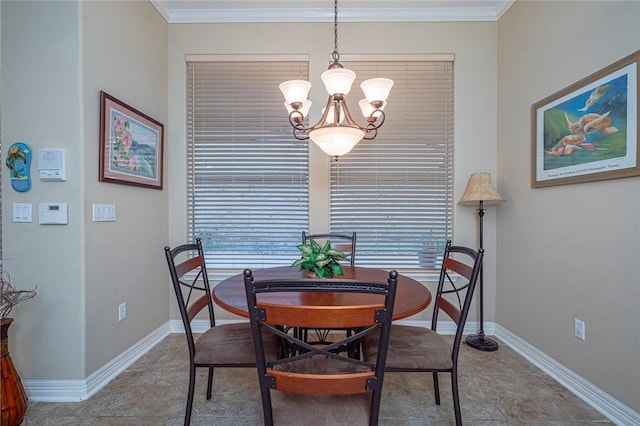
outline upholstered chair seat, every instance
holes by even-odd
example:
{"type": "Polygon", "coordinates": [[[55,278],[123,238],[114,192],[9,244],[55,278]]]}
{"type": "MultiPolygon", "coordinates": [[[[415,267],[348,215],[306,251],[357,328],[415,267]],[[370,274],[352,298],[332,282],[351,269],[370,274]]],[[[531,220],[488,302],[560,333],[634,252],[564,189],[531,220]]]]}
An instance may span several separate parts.
{"type": "MultiPolygon", "coordinates": [[[[255,352],[253,346],[253,340],[250,327],[247,323],[239,323],[235,324],[230,324],[220,325],[210,328],[200,335],[195,342],[195,353],[194,360],[195,364],[231,365],[244,364],[252,365],[255,364],[255,352]]],[[[280,341],[276,338],[269,336],[265,341],[265,350],[271,356],[276,357],[280,355],[281,346],[280,341]]]]}
{"type": "MultiPolygon", "coordinates": [[[[440,370],[447,370],[453,368],[453,362],[451,356],[451,346],[443,336],[430,329],[420,327],[392,325],[391,336],[393,343],[388,349],[387,372],[397,369],[405,371],[414,369],[419,370],[427,368],[432,368],[440,370]]],[[[369,336],[363,340],[362,348],[364,360],[373,360],[377,355],[378,344],[375,336],[369,336]]]]}

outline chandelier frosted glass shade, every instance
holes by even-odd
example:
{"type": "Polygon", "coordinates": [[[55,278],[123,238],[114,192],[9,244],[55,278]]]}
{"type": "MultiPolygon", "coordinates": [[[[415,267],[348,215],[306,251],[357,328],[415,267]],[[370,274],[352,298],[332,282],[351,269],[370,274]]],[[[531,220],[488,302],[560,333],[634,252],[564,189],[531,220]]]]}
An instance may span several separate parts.
{"type": "Polygon", "coordinates": [[[285,98],[286,104],[291,105],[295,103],[303,103],[308,100],[308,94],[312,84],[308,81],[302,80],[290,80],[284,82],[279,85],[279,87],[285,98]]]}
{"type": "MultiPolygon", "coordinates": [[[[333,105],[329,107],[329,111],[327,114],[326,118],[325,123],[330,124],[334,124],[335,120],[335,108],[333,105]]],[[[339,123],[343,122],[345,118],[344,111],[340,108],[339,123]]],[[[324,115],[326,108],[323,108],[321,112],[324,115]]]]}
{"type": "MultiPolygon", "coordinates": [[[[359,105],[361,109],[362,113],[365,118],[370,117],[375,112],[374,117],[378,118],[380,116],[380,112],[376,112],[376,109],[373,106],[366,98],[364,98],[359,101],[359,105]]],[[[382,105],[378,108],[381,112],[386,107],[387,103],[385,100],[382,105]]]]}
{"type": "Polygon", "coordinates": [[[394,83],[393,80],[386,78],[374,78],[363,81],[360,86],[363,91],[368,102],[386,101],[389,95],[391,89],[394,83]]]}
{"type": "MultiPolygon", "coordinates": [[[[298,109],[302,114],[303,117],[307,117],[308,114],[310,110],[312,104],[312,100],[306,99],[302,104],[302,106],[298,109]]],[[[286,101],[285,100],[284,105],[290,115],[295,109],[286,101]]]]}
{"type": "Polygon", "coordinates": [[[322,127],[309,132],[309,138],[321,148],[328,155],[337,157],[348,153],[364,136],[364,131],[354,127],[336,126],[322,127]]]}
{"type": "Polygon", "coordinates": [[[356,77],[356,73],[351,70],[344,68],[332,68],[322,73],[321,77],[326,89],[329,94],[341,94],[346,96],[350,91],[353,83],[356,77]]]}

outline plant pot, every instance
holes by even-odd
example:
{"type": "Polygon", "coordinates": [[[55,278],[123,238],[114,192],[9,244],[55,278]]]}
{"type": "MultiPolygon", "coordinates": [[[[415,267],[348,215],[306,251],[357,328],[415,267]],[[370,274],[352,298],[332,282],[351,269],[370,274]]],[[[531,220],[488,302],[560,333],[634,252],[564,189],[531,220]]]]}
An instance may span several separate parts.
{"type": "Polygon", "coordinates": [[[13,426],[21,423],[25,414],[27,405],[27,397],[21,382],[21,380],[9,355],[8,346],[8,329],[13,320],[12,318],[2,318],[0,322],[0,384],[2,391],[0,395],[1,403],[1,420],[0,425],[5,426],[13,426]]]}
{"type": "Polygon", "coordinates": [[[439,259],[442,253],[438,251],[432,250],[423,250],[418,252],[418,263],[421,268],[434,269],[437,267],[439,259]]]}

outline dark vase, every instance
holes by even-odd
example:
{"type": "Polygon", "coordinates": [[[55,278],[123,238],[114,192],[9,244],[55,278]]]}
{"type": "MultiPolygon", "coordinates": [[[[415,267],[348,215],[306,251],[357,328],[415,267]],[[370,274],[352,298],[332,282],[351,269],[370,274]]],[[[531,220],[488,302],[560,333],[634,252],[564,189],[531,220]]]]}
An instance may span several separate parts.
{"type": "Polygon", "coordinates": [[[4,318],[0,320],[0,384],[1,390],[0,394],[1,404],[1,426],[11,426],[18,425],[22,422],[27,406],[27,397],[21,382],[21,380],[9,355],[8,346],[8,329],[13,320],[12,318],[4,318]]]}

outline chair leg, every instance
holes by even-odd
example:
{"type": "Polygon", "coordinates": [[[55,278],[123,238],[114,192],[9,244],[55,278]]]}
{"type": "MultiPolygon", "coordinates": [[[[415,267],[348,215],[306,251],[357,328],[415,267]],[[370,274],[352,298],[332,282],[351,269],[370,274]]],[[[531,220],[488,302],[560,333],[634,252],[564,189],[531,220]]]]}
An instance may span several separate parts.
{"type": "Polygon", "coordinates": [[[369,422],[369,426],[378,426],[379,422],[379,414],[381,402],[381,392],[380,386],[378,389],[374,390],[372,394],[372,398],[370,410],[369,422]]]}
{"type": "MultiPolygon", "coordinates": [[[[347,349],[348,356],[351,358],[356,359],[361,359],[361,347],[360,342],[352,342],[347,349]]],[[[360,330],[356,329],[347,329],[346,332],[346,337],[351,337],[352,333],[356,333],[360,330]]]]}
{"type": "Polygon", "coordinates": [[[438,373],[436,372],[432,372],[433,377],[434,389],[434,393],[436,405],[440,405],[440,399],[439,384],[438,373]]]}
{"type": "Polygon", "coordinates": [[[454,409],[455,416],[456,426],[462,426],[461,411],[460,402],[458,388],[457,374],[454,370],[451,374],[452,390],[453,401],[454,409]]]}
{"type": "Polygon", "coordinates": [[[184,426],[189,426],[191,417],[195,386],[196,370],[195,366],[191,363],[190,367],[187,402],[185,413],[184,426]]]}
{"type": "Polygon", "coordinates": [[[264,426],[273,426],[273,414],[271,402],[270,391],[271,390],[267,389],[261,388],[261,395],[263,412],[264,422],[264,426]]]}
{"type": "Polygon", "coordinates": [[[206,399],[209,400],[211,399],[212,391],[212,387],[214,368],[209,366],[207,388],[206,399]]]}

